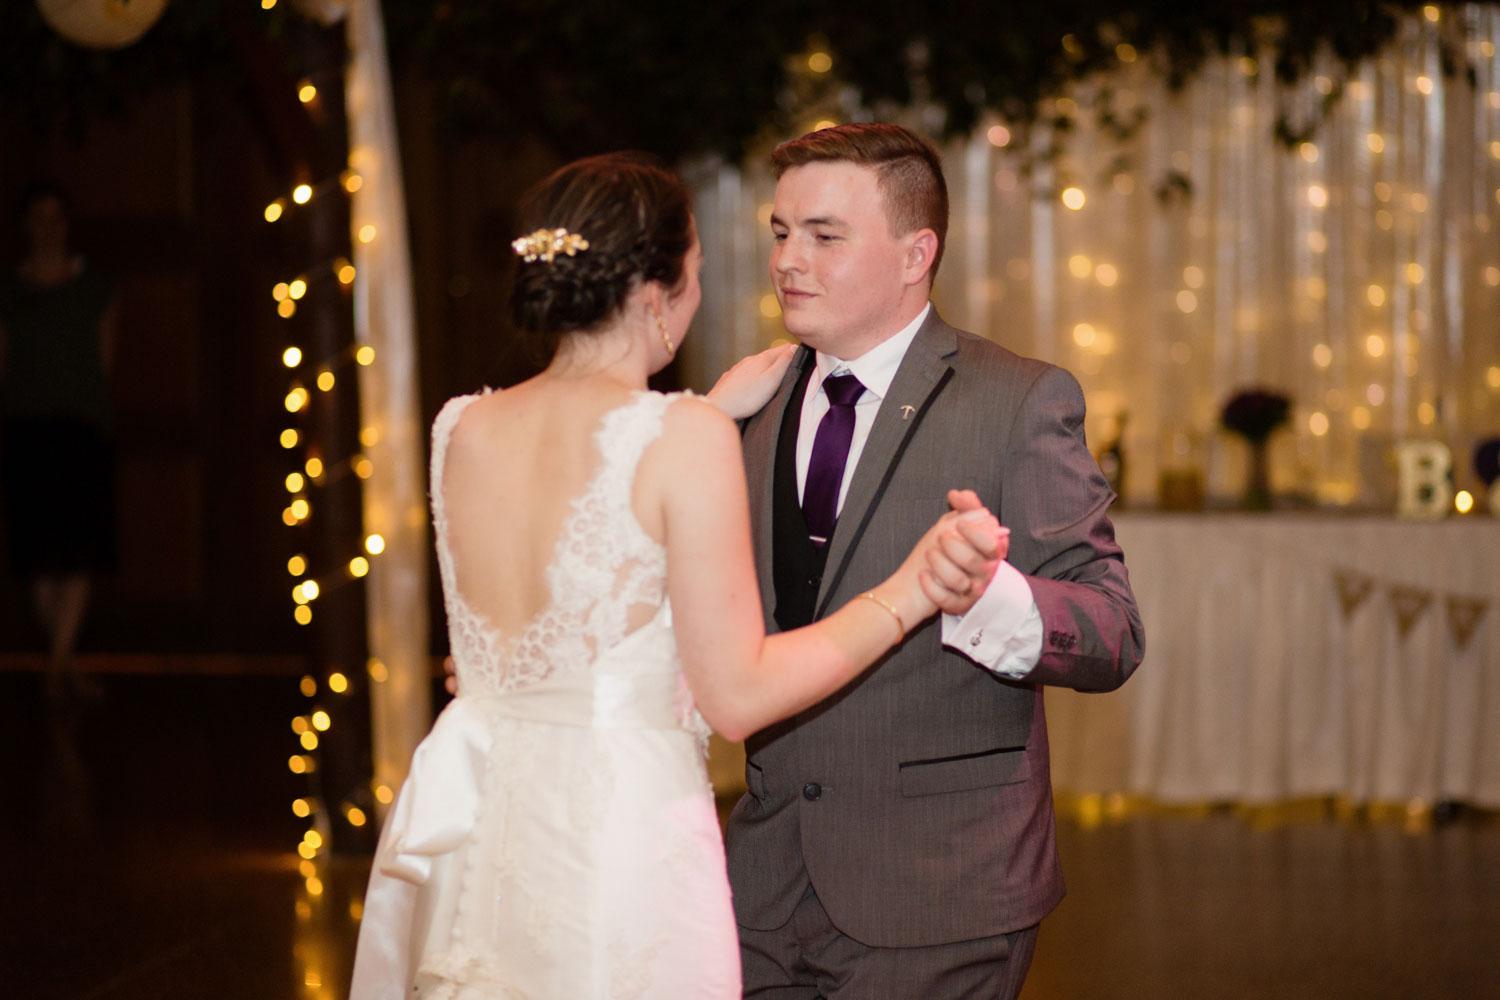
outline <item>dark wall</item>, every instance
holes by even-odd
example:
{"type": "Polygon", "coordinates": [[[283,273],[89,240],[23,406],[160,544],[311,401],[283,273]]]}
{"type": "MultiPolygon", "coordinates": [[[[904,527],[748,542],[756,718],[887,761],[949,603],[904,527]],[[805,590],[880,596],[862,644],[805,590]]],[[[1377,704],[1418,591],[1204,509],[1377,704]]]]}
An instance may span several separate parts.
{"type": "MultiPolygon", "coordinates": [[[[118,567],[100,582],[81,643],[84,651],[184,650],[255,652],[297,652],[306,640],[292,620],[285,560],[296,548],[279,516],[287,498],[282,482],[291,465],[276,439],[285,421],[286,374],[279,361],[283,333],[269,289],[301,268],[285,237],[262,219],[264,205],[291,185],[268,164],[267,144],[246,103],[223,93],[181,89],[148,97],[121,116],[43,132],[16,117],[0,120],[0,205],[4,205],[3,266],[13,267],[21,249],[14,211],[21,191],[33,178],[52,178],[71,194],[75,245],[116,280],[120,314],[112,393],[117,426],[118,567]]],[[[38,649],[43,641],[18,582],[7,575],[0,584],[0,651],[38,649]]]]}
{"type": "MultiPolygon", "coordinates": [[[[8,222],[0,237],[0,263],[12,268],[21,249],[13,211],[22,189],[37,177],[58,181],[73,198],[75,244],[118,281],[121,331],[112,391],[118,430],[118,570],[100,582],[81,642],[83,652],[301,653],[309,649],[308,631],[293,623],[286,559],[307,545],[280,521],[288,497],[282,483],[297,459],[279,446],[289,376],[279,357],[295,322],[278,317],[270,289],[310,266],[292,211],[276,225],[263,220],[264,206],[293,187],[302,161],[284,148],[288,129],[264,109],[264,87],[218,85],[156,93],[114,117],[44,130],[0,109],[0,208],[8,222]]],[[[527,139],[455,139],[439,134],[424,85],[409,77],[396,85],[414,276],[424,425],[451,395],[512,384],[536,371],[536,362],[514,347],[506,301],[513,260],[514,206],[521,190],[560,164],[555,154],[527,139]]],[[[0,653],[42,649],[42,638],[18,581],[0,573],[0,653]]],[[[447,649],[435,563],[430,604],[434,653],[447,649]]],[[[337,294],[348,295],[329,281],[320,294],[337,294]]]]}

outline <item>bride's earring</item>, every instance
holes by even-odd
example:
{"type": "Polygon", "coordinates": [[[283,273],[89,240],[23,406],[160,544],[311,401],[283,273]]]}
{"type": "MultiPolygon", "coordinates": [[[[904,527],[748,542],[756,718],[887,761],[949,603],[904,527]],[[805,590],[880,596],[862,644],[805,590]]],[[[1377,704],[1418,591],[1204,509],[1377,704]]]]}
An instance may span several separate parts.
{"type": "Polygon", "coordinates": [[[675,346],[667,332],[664,319],[654,305],[650,307],[661,334],[662,339],[668,353],[669,357],[675,356],[675,346]]]}

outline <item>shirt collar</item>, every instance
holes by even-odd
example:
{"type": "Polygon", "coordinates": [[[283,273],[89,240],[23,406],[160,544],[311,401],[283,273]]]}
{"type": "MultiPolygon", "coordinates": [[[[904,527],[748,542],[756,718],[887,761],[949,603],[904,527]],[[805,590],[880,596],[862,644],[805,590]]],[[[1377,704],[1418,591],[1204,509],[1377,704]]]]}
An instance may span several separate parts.
{"type": "Polygon", "coordinates": [[[821,352],[816,352],[816,370],[819,391],[824,380],[840,368],[854,375],[865,388],[865,395],[878,399],[884,398],[906,352],[933,308],[930,300],[918,315],[905,327],[856,359],[846,361],[821,352]]]}

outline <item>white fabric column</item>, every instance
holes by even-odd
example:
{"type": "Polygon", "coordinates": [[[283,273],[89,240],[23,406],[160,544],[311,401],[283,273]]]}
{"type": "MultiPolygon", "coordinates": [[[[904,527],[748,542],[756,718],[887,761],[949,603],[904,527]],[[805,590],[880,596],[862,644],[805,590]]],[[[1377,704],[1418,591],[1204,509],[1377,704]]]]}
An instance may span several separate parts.
{"type": "Polygon", "coordinates": [[[374,364],[359,367],[363,450],[374,466],[364,490],[365,531],[383,537],[384,552],[372,560],[367,585],[374,774],[376,783],[394,790],[403,782],[412,752],[431,724],[427,557],[429,543],[423,441],[411,275],[402,177],[381,10],[377,0],[350,0],[346,30],[350,57],[346,87],[351,166],[363,180],[352,198],[356,340],[374,350],[374,364]]]}

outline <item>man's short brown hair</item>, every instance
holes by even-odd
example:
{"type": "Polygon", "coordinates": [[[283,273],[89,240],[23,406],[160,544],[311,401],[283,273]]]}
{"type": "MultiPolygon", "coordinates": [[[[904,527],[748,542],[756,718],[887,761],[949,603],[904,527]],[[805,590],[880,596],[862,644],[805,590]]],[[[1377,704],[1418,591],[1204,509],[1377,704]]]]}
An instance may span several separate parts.
{"type": "Polygon", "coordinates": [[[779,144],[771,154],[775,177],[779,179],[788,169],[816,162],[846,161],[875,169],[878,189],[884,194],[886,215],[893,235],[901,236],[920,228],[930,228],[937,236],[937,251],[929,275],[935,275],[944,251],[949,211],[948,197],[939,154],[931,141],[901,126],[881,123],[852,123],[818,130],[779,144]]]}

